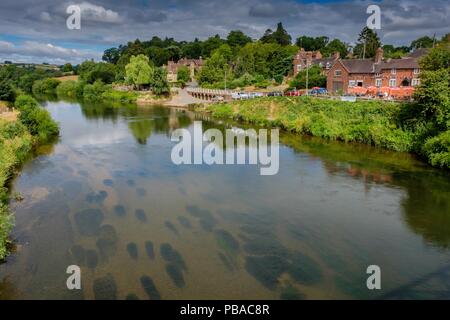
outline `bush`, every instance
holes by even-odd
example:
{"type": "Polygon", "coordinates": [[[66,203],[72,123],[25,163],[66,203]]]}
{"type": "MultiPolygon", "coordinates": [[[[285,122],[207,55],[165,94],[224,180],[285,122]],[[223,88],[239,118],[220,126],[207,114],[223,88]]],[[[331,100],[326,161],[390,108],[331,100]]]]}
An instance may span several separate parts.
{"type": "Polygon", "coordinates": [[[56,91],[57,86],[62,82],[58,80],[51,78],[45,78],[47,79],[40,80],[36,80],[33,85],[32,89],[33,93],[38,94],[42,94],[55,93],[56,91]]]}
{"type": "Polygon", "coordinates": [[[72,80],[68,80],[70,81],[65,81],[60,83],[56,89],[57,94],[60,95],[70,97],[81,97],[83,94],[83,85],[80,82],[72,80]],[[81,84],[81,89],[79,88],[81,84]]]}
{"type": "Polygon", "coordinates": [[[13,88],[12,83],[11,81],[5,79],[0,81],[0,100],[6,101],[13,102],[16,96],[15,92],[13,88]]]}
{"type": "Polygon", "coordinates": [[[23,95],[25,96],[19,96],[16,101],[15,106],[20,112],[19,117],[20,122],[26,126],[28,131],[31,135],[35,136],[41,141],[46,141],[55,136],[59,134],[59,129],[57,124],[51,117],[48,111],[41,108],[35,99],[29,96],[23,95]]]}
{"type": "Polygon", "coordinates": [[[450,130],[449,130],[437,136],[428,139],[425,143],[423,148],[423,152],[431,164],[438,167],[450,169],[450,130]]]}
{"type": "Polygon", "coordinates": [[[97,100],[101,99],[102,95],[107,89],[107,88],[101,81],[97,81],[93,84],[87,84],[84,86],[83,93],[83,97],[84,99],[94,101],[92,100],[97,100]]]}

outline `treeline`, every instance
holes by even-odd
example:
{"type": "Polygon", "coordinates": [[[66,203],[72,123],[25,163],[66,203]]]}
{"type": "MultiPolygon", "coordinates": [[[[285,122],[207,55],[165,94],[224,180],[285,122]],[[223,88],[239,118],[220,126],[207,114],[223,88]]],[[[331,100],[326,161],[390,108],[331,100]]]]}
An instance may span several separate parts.
{"type": "Polygon", "coordinates": [[[312,37],[304,35],[294,40],[279,22],[275,30],[268,29],[259,39],[253,39],[239,30],[232,30],[224,40],[217,34],[202,41],[197,38],[193,41],[177,41],[172,38],[161,39],[155,36],[149,41],[134,40],[122,45],[105,50],[103,57],[104,62],[117,66],[115,81],[125,81],[125,66],[129,63],[132,56],[143,55],[148,57],[151,64],[156,67],[160,67],[171,60],[176,61],[182,58],[198,59],[201,57],[206,60],[205,64],[200,73],[195,76],[201,85],[206,87],[231,88],[253,85],[260,87],[265,87],[273,83],[278,84],[282,83],[286,76],[292,74],[292,59],[301,46],[308,51],[320,50],[324,57],[328,57],[339,51],[341,58],[370,58],[375,56],[375,52],[378,47],[384,47],[386,58],[396,58],[401,57],[418,48],[431,48],[437,40],[426,36],[413,41],[410,45],[397,47],[387,44],[383,46],[376,32],[366,27],[360,33],[354,48],[339,39],[330,39],[326,36],[312,37]]]}

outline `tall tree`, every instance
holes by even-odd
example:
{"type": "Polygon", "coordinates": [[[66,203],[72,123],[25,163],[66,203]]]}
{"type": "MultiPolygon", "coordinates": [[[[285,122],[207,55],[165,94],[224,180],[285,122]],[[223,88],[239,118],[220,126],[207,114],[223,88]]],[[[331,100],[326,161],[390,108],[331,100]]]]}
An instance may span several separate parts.
{"type": "Polygon", "coordinates": [[[149,63],[149,60],[147,56],[141,54],[141,55],[131,57],[129,64],[127,64],[125,68],[126,74],[125,78],[126,82],[138,87],[138,88],[143,85],[148,85],[151,83],[153,76],[153,70],[149,63]]]}
{"type": "Polygon", "coordinates": [[[413,50],[421,48],[432,48],[436,40],[428,36],[423,36],[411,42],[410,49],[413,50]]]}
{"type": "Polygon", "coordinates": [[[375,57],[376,50],[381,47],[381,42],[376,32],[366,26],[364,27],[359,35],[358,40],[353,52],[359,58],[371,58],[375,57]]]}
{"type": "Polygon", "coordinates": [[[314,37],[304,36],[306,35],[299,37],[296,41],[296,45],[301,48],[303,48],[307,51],[312,51],[323,50],[327,45],[329,41],[329,38],[325,36],[314,37]]]}
{"type": "Polygon", "coordinates": [[[277,43],[283,46],[290,45],[291,43],[292,38],[284,28],[281,22],[277,23],[277,28],[273,33],[271,29],[267,29],[265,33],[261,39],[260,40],[264,43],[277,43]]]}
{"type": "Polygon", "coordinates": [[[249,36],[245,35],[242,31],[238,30],[233,30],[232,32],[231,30],[227,37],[227,44],[232,47],[242,47],[246,44],[252,41],[252,40],[249,36]]]}

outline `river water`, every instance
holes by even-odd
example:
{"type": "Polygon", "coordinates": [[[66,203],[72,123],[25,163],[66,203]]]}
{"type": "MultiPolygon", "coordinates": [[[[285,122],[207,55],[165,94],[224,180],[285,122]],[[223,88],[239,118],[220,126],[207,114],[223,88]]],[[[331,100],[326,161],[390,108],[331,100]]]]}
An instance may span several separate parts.
{"type": "Polygon", "coordinates": [[[257,165],[174,165],[170,159],[173,143],[169,136],[177,128],[193,129],[193,120],[202,120],[204,128],[227,128],[238,125],[208,119],[188,111],[161,107],[113,106],[60,101],[46,102],[45,106],[60,124],[61,136],[57,142],[39,148],[37,156],[26,163],[13,183],[13,191],[22,194],[24,201],[10,203],[16,214],[13,252],[0,267],[0,299],[310,299],[406,299],[450,298],[450,176],[448,172],[432,169],[408,154],[396,153],[365,146],[332,142],[285,133],[280,134],[280,169],[276,176],[261,176],[257,165]],[[82,290],[67,290],[68,265],[78,265],[81,269],[82,290]],[[381,290],[368,290],[366,268],[375,264],[381,269],[381,290]]]}

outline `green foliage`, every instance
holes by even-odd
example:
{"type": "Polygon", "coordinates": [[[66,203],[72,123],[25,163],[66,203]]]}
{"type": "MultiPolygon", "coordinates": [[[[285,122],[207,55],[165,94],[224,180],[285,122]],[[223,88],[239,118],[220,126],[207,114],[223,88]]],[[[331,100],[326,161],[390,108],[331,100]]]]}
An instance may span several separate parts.
{"type": "Polygon", "coordinates": [[[313,37],[311,37],[303,35],[296,39],[296,45],[300,48],[304,48],[306,52],[307,51],[318,51],[318,50],[322,51],[327,45],[329,41],[329,38],[325,36],[313,37]]]}
{"type": "Polygon", "coordinates": [[[156,68],[153,73],[152,82],[151,81],[152,92],[156,95],[168,95],[170,92],[170,88],[169,84],[167,80],[167,75],[165,69],[161,68],[156,68]]]}
{"type": "Polygon", "coordinates": [[[448,130],[442,133],[437,136],[427,139],[423,148],[423,151],[427,158],[430,163],[435,166],[450,169],[450,130],[448,130]]]}
{"type": "MultiPolygon", "coordinates": [[[[308,69],[308,88],[316,87],[326,87],[326,76],[322,72],[322,68],[316,65],[314,65],[308,69]]],[[[295,78],[291,81],[290,86],[300,89],[306,89],[306,79],[307,71],[303,70],[297,74],[295,78]]]]}
{"type": "Polygon", "coordinates": [[[227,44],[232,47],[242,47],[248,43],[253,41],[252,40],[249,36],[245,35],[242,31],[238,30],[231,30],[227,37],[227,44]]]}
{"type": "Polygon", "coordinates": [[[190,72],[189,68],[185,66],[182,66],[178,68],[177,73],[177,81],[181,84],[182,88],[187,82],[191,81],[190,72]]]}
{"type": "Polygon", "coordinates": [[[47,79],[40,80],[36,80],[33,85],[32,88],[33,93],[38,94],[44,94],[55,93],[56,91],[57,86],[61,83],[59,80],[51,78],[45,78],[47,79]]]}
{"type": "Polygon", "coordinates": [[[73,71],[73,67],[71,63],[67,63],[62,66],[62,71],[65,72],[71,72],[73,71]]]}
{"type": "Polygon", "coordinates": [[[359,35],[358,41],[353,51],[355,55],[359,58],[370,58],[375,57],[376,50],[381,47],[381,42],[376,32],[366,26],[363,29],[359,35]]]}
{"type": "Polygon", "coordinates": [[[206,62],[204,66],[199,73],[197,78],[200,84],[210,84],[218,82],[224,81],[225,77],[225,72],[227,75],[227,80],[230,81],[232,80],[232,72],[231,67],[227,64],[227,60],[224,56],[220,51],[216,50],[212,55],[206,62]]]}
{"type": "Polygon", "coordinates": [[[8,238],[9,234],[14,222],[14,219],[8,209],[8,193],[6,187],[7,183],[14,173],[14,169],[24,161],[32,148],[33,140],[30,134],[24,125],[19,122],[5,122],[0,120],[0,261],[4,259],[7,253],[7,246],[10,242],[8,238]]]}
{"type": "Polygon", "coordinates": [[[273,32],[269,29],[268,28],[263,36],[260,40],[264,43],[276,43],[282,46],[290,45],[292,40],[290,35],[288,33],[284,28],[281,22],[280,21],[277,25],[277,29],[273,32]]]}
{"type": "Polygon", "coordinates": [[[435,41],[434,39],[428,36],[423,36],[411,42],[410,49],[412,50],[422,48],[432,48],[435,41]]]}
{"type": "Polygon", "coordinates": [[[137,56],[132,56],[129,63],[125,66],[126,75],[125,79],[127,83],[132,84],[136,86],[149,85],[152,81],[153,74],[153,70],[149,63],[149,60],[147,56],[141,54],[137,56]]]}
{"type": "Polygon", "coordinates": [[[19,67],[15,65],[10,64],[5,66],[0,66],[0,86],[5,80],[8,85],[11,85],[14,90],[19,89],[26,93],[31,93],[33,84],[37,80],[60,76],[63,74],[59,71],[38,68],[36,67],[19,67]]]}
{"type": "Polygon", "coordinates": [[[80,76],[80,80],[91,84],[97,81],[101,81],[108,84],[112,83],[116,78],[117,68],[114,64],[101,62],[96,64],[94,61],[85,61],[77,67],[77,72],[80,76]]]}
{"type": "Polygon", "coordinates": [[[87,84],[84,86],[83,93],[83,97],[84,99],[93,101],[94,100],[99,100],[102,98],[102,94],[107,90],[107,87],[101,81],[97,81],[93,84],[87,84]]]}
{"type": "Polygon", "coordinates": [[[59,129],[58,125],[51,117],[48,111],[41,108],[36,100],[29,96],[23,95],[18,97],[15,103],[15,107],[20,111],[19,117],[19,121],[26,126],[29,133],[37,138],[39,141],[44,142],[59,134],[59,129]]]}
{"type": "Polygon", "coordinates": [[[83,89],[84,85],[81,81],[68,80],[68,81],[61,82],[56,89],[57,94],[63,96],[75,98],[76,97],[82,97],[83,93],[83,89]]]}
{"type": "Polygon", "coordinates": [[[14,90],[13,87],[12,81],[7,79],[3,79],[5,80],[0,80],[0,100],[6,101],[10,101],[10,102],[14,101],[16,95],[14,90]]]}

